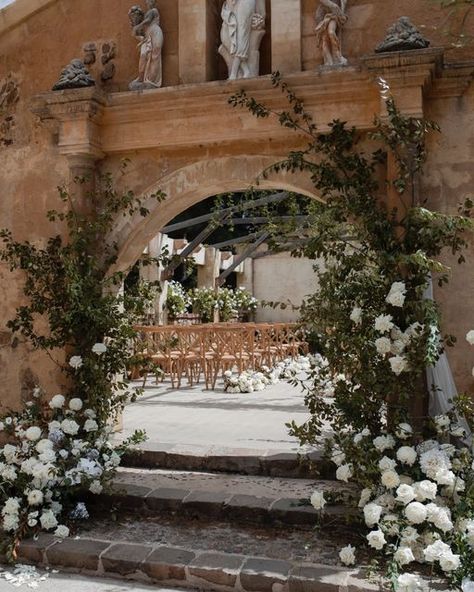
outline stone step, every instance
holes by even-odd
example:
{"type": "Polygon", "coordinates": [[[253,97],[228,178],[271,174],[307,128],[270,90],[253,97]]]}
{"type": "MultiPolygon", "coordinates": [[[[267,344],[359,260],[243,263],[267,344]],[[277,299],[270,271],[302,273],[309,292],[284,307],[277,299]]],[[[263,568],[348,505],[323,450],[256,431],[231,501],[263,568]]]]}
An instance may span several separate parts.
{"type": "Polygon", "coordinates": [[[243,448],[239,449],[216,446],[207,446],[159,443],[147,441],[125,456],[122,465],[129,467],[170,469],[176,470],[234,473],[277,477],[300,478],[310,478],[316,475],[328,479],[334,478],[335,472],[334,464],[323,459],[321,452],[316,450],[308,453],[281,451],[273,449],[253,449],[243,448]]]}
{"type": "MultiPolygon", "coordinates": [[[[218,520],[233,522],[244,522],[269,526],[292,525],[310,529],[316,524],[318,513],[309,503],[311,495],[316,489],[337,494],[346,497],[352,492],[350,487],[335,481],[298,479],[179,471],[120,468],[114,480],[112,491],[101,495],[100,503],[108,507],[112,504],[137,513],[183,515],[193,519],[218,520]]],[[[325,510],[326,515],[331,515],[334,519],[343,514],[343,506],[327,506],[325,510]]]]}
{"type": "Polygon", "coordinates": [[[119,539],[79,538],[60,541],[48,535],[42,535],[36,540],[27,540],[22,543],[19,550],[19,562],[106,577],[116,577],[134,581],[213,592],[335,592],[342,590],[362,592],[374,592],[379,588],[365,579],[363,570],[357,569],[347,569],[330,565],[236,553],[228,553],[185,547],[138,543],[119,539]]]}

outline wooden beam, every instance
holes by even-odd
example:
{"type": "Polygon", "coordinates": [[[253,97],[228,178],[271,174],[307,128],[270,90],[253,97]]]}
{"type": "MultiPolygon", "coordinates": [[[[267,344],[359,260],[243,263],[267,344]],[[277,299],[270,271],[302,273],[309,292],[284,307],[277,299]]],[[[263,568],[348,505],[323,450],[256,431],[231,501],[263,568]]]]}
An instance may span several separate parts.
{"type": "Polygon", "coordinates": [[[239,255],[234,257],[233,263],[219,276],[216,283],[217,287],[221,287],[224,283],[226,278],[244,261],[251,256],[254,252],[270,235],[270,233],[266,232],[261,235],[259,239],[247,247],[247,249],[239,255]]]}
{"type": "Polygon", "coordinates": [[[259,237],[262,231],[258,231],[253,233],[246,235],[242,237],[237,237],[224,241],[210,245],[208,245],[216,249],[220,249],[226,247],[244,243],[259,237]]]}

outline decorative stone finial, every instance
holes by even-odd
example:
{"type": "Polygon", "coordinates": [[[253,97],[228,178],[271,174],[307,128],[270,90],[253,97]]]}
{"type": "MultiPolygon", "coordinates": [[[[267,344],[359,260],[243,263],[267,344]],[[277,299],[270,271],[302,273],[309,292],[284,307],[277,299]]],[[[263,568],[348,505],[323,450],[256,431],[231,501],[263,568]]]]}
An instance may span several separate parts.
{"type": "Polygon", "coordinates": [[[79,59],[73,59],[68,66],[63,69],[57,82],[53,87],[53,91],[56,91],[68,89],[73,89],[94,86],[95,82],[83,62],[79,59]]]}
{"type": "Polygon", "coordinates": [[[374,51],[377,53],[424,49],[430,46],[430,42],[422,36],[416,27],[412,23],[408,17],[402,16],[388,29],[386,37],[383,42],[378,45],[374,51]]]}

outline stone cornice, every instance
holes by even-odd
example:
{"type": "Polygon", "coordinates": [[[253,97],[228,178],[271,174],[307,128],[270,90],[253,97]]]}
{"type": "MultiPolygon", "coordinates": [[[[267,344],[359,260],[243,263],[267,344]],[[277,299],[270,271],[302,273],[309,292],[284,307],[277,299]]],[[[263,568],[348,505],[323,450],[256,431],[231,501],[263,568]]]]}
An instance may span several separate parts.
{"type": "Polygon", "coordinates": [[[57,2],[57,0],[14,0],[16,1],[0,10],[0,36],[6,32],[17,26],[37,12],[57,2]]]}
{"type": "MultiPolygon", "coordinates": [[[[157,148],[163,152],[181,149],[199,149],[219,145],[267,144],[280,141],[295,145],[295,133],[280,126],[273,117],[257,119],[242,109],[233,109],[228,103],[228,97],[242,89],[275,111],[288,110],[288,104],[285,95],[273,88],[269,75],[255,79],[184,85],[141,92],[125,92],[106,95],[93,88],[46,93],[35,98],[33,102],[33,110],[43,120],[54,120],[59,127],[59,148],[61,153],[69,156],[78,153],[94,156],[157,148]]],[[[328,130],[328,123],[338,118],[361,130],[372,130],[375,116],[383,116],[385,105],[376,82],[379,77],[386,79],[401,111],[407,115],[423,116],[426,100],[438,96],[452,96],[463,93],[472,76],[472,65],[444,66],[443,49],[435,49],[367,56],[362,59],[359,66],[334,69],[325,68],[288,75],[284,78],[297,96],[301,98],[321,131],[328,130]]]]}

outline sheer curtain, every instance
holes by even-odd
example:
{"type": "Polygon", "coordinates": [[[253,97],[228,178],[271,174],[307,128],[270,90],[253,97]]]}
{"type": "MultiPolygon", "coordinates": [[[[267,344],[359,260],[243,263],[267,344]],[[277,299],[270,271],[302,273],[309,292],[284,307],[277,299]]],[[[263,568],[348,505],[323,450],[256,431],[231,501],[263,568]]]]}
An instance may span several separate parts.
{"type": "MultiPolygon", "coordinates": [[[[433,417],[437,415],[444,414],[452,410],[453,405],[450,401],[455,399],[458,395],[456,387],[446,354],[443,352],[434,366],[427,367],[426,371],[428,387],[430,392],[429,411],[429,415],[433,417]]],[[[459,422],[466,431],[467,434],[466,441],[472,442],[472,434],[465,417],[458,417],[459,422]]],[[[425,292],[424,297],[426,299],[434,300],[432,277],[430,275],[429,280],[429,284],[425,292]]]]}

